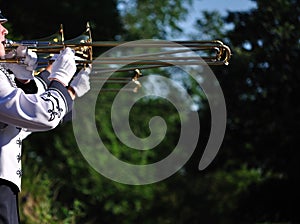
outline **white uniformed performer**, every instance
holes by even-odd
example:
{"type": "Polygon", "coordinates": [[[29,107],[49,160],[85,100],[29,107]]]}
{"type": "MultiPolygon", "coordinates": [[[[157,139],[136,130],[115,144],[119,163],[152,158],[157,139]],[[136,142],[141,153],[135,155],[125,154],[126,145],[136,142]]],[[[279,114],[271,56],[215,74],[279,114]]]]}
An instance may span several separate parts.
{"type": "Polygon", "coordinates": [[[25,57],[24,64],[12,63],[4,63],[0,64],[0,224],[15,224],[19,223],[18,198],[18,194],[21,188],[22,167],[21,169],[22,140],[32,132],[45,131],[53,129],[61,122],[65,115],[71,111],[74,99],[76,95],[79,97],[85,94],[89,89],[89,78],[90,68],[83,69],[72,79],[76,71],[76,67],[74,51],[69,48],[64,49],[58,56],[52,66],[51,73],[46,70],[39,75],[35,77],[33,70],[36,66],[37,60],[37,55],[26,48],[19,46],[16,51],[5,54],[5,37],[8,33],[7,29],[2,25],[8,20],[0,13],[0,57],[5,58],[15,56],[25,57]]]}

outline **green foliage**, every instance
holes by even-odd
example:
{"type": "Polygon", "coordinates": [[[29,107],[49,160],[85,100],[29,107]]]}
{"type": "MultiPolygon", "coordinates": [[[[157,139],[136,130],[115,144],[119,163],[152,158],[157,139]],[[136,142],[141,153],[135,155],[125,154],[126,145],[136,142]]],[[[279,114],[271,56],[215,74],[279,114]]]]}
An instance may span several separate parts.
{"type": "Polygon", "coordinates": [[[226,28],[224,19],[218,11],[203,11],[202,13],[202,17],[196,20],[195,28],[196,32],[196,34],[192,34],[190,38],[197,39],[208,40],[212,40],[216,39],[225,41],[226,35],[226,33],[225,28],[226,28]]]}
{"type": "Polygon", "coordinates": [[[164,39],[172,33],[178,35],[183,30],[178,26],[178,22],[184,20],[187,13],[187,9],[185,3],[190,5],[191,1],[189,0],[163,0],[159,1],[151,0],[146,1],[140,0],[131,1],[129,0],[119,0],[119,9],[120,7],[124,26],[128,34],[125,36],[126,40],[141,39],[141,38],[146,39],[156,38],[157,39],[164,39]]]}
{"type": "Polygon", "coordinates": [[[47,224],[70,224],[77,223],[76,220],[82,216],[82,211],[81,202],[75,198],[72,202],[70,199],[70,204],[66,206],[56,202],[56,193],[59,192],[59,184],[53,179],[49,177],[45,167],[41,166],[31,160],[40,161],[40,157],[34,156],[31,153],[31,156],[24,156],[23,161],[28,163],[29,166],[24,166],[24,173],[26,173],[26,178],[23,179],[23,189],[20,195],[20,210],[22,223],[35,224],[47,224]]]}
{"type": "Polygon", "coordinates": [[[299,94],[296,82],[298,74],[297,69],[299,50],[299,39],[300,35],[298,17],[300,8],[296,1],[279,0],[270,2],[262,1],[257,1],[257,8],[247,12],[230,12],[226,22],[234,24],[234,29],[227,34],[233,48],[233,61],[227,70],[219,71],[227,101],[228,115],[228,131],[221,159],[230,158],[226,163],[226,167],[233,169],[244,161],[249,169],[259,169],[266,178],[260,184],[254,183],[248,187],[248,192],[240,196],[239,208],[234,215],[238,220],[254,222],[295,222],[300,219],[295,209],[292,205],[299,194],[296,190],[299,182],[299,177],[298,173],[299,165],[295,158],[299,158],[299,152],[295,149],[298,139],[295,131],[298,125],[299,108],[296,102],[299,94]]]}

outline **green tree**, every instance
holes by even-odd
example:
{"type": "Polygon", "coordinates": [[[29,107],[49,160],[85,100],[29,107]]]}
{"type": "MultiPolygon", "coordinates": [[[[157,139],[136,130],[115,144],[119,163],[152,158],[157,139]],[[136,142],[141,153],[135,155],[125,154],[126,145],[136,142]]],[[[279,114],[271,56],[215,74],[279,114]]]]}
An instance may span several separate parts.
{"type": "Polygon", "coordinates": [[[226,41],[226,28],[224,19],[222,15],[217,11],[203,11],[202,14],[201,18],[196,19],[196,21],[194,27],[196,33],[194,34],[195,33],[190,34],[191,38],[194,39],[211,40],[216,39],[224,41],[226,41]]]}
{"type": "MultiPolygon", "coordinates": [[[[234,84],[230,81],[231,88],[235,91],[228,91],[230,99],[234,99],[230,110],[232,114],[229,127],[232,132],[230,144],[239,150],[239,160],[243,160],[250,169],[259,169],[265,180],[260,183],[253,183],[241,199],[240,214],[236,215],[240,218],[258,222],[299,222],[299,216],[294,206],[299,194],[297,189],[299,185],[298,163],[299,153],[295,147],[298,138],[297,134],[299,107],[296,102],[299,95],[296,82],[298,75],[297,68],[299,52],[299,13],[300,9],[298,1],[288,0],[277,0],[272,2],[256,1],[258,8],[245,13],[230,13],[226,21],[234,23],[235,28],[228,34],[236,53],[246,65],[244,69],[234,70],[235,74],[240,74],[240,78],[236,79],[234,84]],[[236,88],[231,87],[236,84],[236,88]]],[[[232,152],[231,157],[235,155],[232,152]]]]}
{"type": "Polygon", "coordinates": [[[280,0],[269,2],[257,0],[257,8],[244,12],[230,12],[221,20],[219,14],[205,12],[205,20],[198,21],[198,27],[202,27],[200,34],[215,38],[221,37],[232,47],[233,57],[228,67],[218,67],[213,69],[221,84],[225,96],[228,115],[228,121],[227,130],[223,144],[216,159],[205,171],[199,172],[197,168],[205,143],[205,135],[209,134],[210,127],[209,111],[202,107],[199,113],[202,118],[201,129],[204,139],[199,141],[199,145],[193,156],[181,172],[169,179],[157,194],[162,202],[153,207],[154,211],[164,211],[157,218],[158,222],[163,223],[270,223],[278,222],[289,223],[299,223],[299,216],[294,206],[299,198],[299,162],[299,153],[297,149],[298,133],[297,133],[299,110],[297,102],[298,97],[297,84],[295,80],[299,79],[297,69],[299,50],[299,5],[297,1],[285,0],[280,0]],[[233,29],[226,31],[222,25],[233,24],[233,29]]]}
{"type": "MultiPolygon", "coordinates": [[[[244,12],[230,12],[225,16],[224,24],[232,24],[234,28],[226,32],[224,36],[226,43],[232,47],[233,56],[228,67],[213,68],[220,82],[225,96],[228,115],[228,124],[224,142],[214,163],[202,174],[194,174],[190,171],[186,174],[191,174],[190,179],[199,177],[199,181],[195,181],[194,185],[199,187],[199,193],[192,194],[192,198],[209,206],[205,208],[198,206],[206,215],[197,216],[199,220],[207,220],[214,223],[272,223],[276,222],[293,223],[299,222],[299,216],[294,205],[299,198],[299,183],[298,164],[299,153],[296,148],[298,137],[297,128],[298,124],[299,108],[296,102],[298,97],[297,84],[298,76],[297,67],[299,51],[299,5],[297,1],[285,0],[280,0],[269,2],[257,0],[257,8],[244,12]]],[[[212,28],[212,32],[204,32],[214,36],[221,30],[213,25],[205,24],[205,21],[219,21],[220,16],[210,17],[202,21],[198,25],[212,28]]],[[[193,166],[193,160],[187,168],[193,166]]]]}
{"type": "Polygon", "coordinates": [[[178,24],[179,22],[184,20],[188,12],[186,7],[193,2],[190,0],[171,0],[173,1],[164,0],[160,1],[150,0],[145,1],[141,0],[136,0],[132,1],[128,0],[119,0],[119,6],[121,13],[124,27],[127,32],[123,37],[125,40],[146,39],[150,38],[163,39],[173,34],[174,36],[182,34],[182,28],[178,24]]]}

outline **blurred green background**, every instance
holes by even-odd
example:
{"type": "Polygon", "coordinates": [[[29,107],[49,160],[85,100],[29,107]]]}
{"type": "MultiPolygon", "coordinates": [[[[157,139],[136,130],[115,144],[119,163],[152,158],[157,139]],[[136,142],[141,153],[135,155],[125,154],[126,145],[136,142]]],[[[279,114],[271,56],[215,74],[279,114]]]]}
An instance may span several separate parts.
{"type": "MultiPolygon", "coordinates": [[[[27,1],[12,0],[8,1],[1,0],[0,8],[9,21],[5,25],[9,31],[8,38],[15,40],[42,38],[57,32],[61,23],[64,25],[65,39],[74,38],[83,32],[87,21],[91,22],[93,40],[134,40],[150,38],[167,39],[219,39],[231,47],[233,55],[230,65],[212,68],[221,85],[226,102],[227,112],[227,125],[223,143],[215,160],[203,171],[198,171],[198,164],[206,144],[210,129],[210,111],[205,98],[197,86],[185,85],[190,94],[195,98],[201,123],[201,133],[197,148],[188,163],[176,174],[161,182],[142,186],[133,186],[117,183],[104,177],[91,168],[82,156],[76,144],[71,123],[67,123],[50,132],[32,134],[24,143],[22,160],[24,172],[20,201],[22,224],[53,223],[151,223],[230,224],[239,223],[300,223],[300,215],[296,206],[299,200],[299,146],[300,132],[299,81],[300,5],[298,0],[275,0],[271,1],[255,0],[256,7],[245,11],[228,11],[222,14],[216,11],[204,11],[193,20],[195,30],[193,34],[178,25],[188,17],[189,13],[188,7],[194,2],[186,0],[159,1],[149,0],[93,0],[81,1],[77,0],[27,1]]],[[[97,107],[96,121],[101,137],[108,148],[122,159],[134,162],[151,162],[162,159],[175,143],[180,133],[179,120],[175,109],[160,99],[154,99],[142,102],[132,110],[132,126],[138,130],[140,137],[149,135],[148,124],[137,115],[147,112],[149,117],[159,115],[163,117],[168,125],[168,135],[155,151],[142,155],[120,144],[111,127],[109,113],[114,94],[101,95],[103,103],[97,107]]],[[[149,71],[146,75],[152,72],[160,73],[160,70],[149,71]]]]}

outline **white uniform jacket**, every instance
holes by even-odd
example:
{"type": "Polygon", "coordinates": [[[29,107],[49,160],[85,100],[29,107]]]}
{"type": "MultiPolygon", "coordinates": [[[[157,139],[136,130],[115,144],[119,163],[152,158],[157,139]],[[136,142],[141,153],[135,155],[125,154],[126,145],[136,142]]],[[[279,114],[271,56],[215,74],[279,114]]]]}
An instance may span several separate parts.
{"type": "Polygon", "coordinates": [[[15,184],[21,190],[21,178],[22,174],[21,163],[21,153],[22,140],[32,132],[45,131],[55,128],[61,121],[65,114],[71,110],[73,102],[66,88],[60,83],[56,81],[53,81],[48,85],[40,79],[36,79],[36,86],[40,87],[38,93],[32,94],[26,94],[21,88],[17,88],[12,75],[7,73],[7,72],[0,64],[0,178],[7,180],[15,184]]]}

